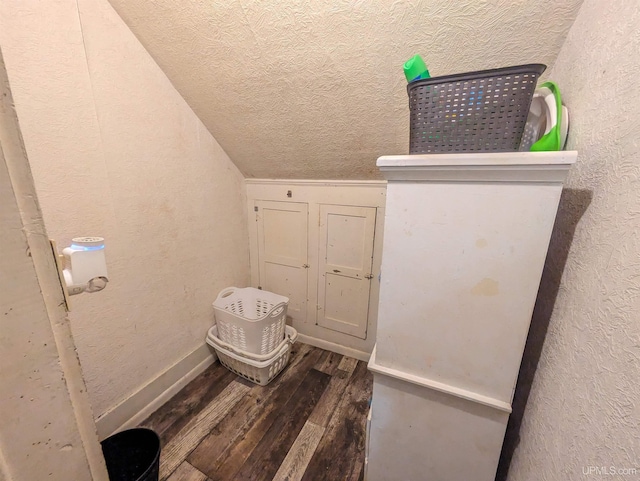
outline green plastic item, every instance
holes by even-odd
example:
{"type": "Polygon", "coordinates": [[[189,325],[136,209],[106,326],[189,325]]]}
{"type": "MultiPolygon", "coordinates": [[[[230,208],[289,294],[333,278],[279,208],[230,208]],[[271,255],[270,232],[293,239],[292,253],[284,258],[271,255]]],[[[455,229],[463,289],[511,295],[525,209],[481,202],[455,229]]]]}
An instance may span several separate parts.
{"type": "Polygon", "coordinates": [[[562,102],[559,88],[556,83],[549,81],[539,86],[542,87],[547,87],[553,94],[555,99],[557,116],[557,122],[548,133],[543,136],[531,146],[530,151],[557,151],[562,150],[561,132],[562,118],[562,102]]]}
{"type": "Polygon", "coordinates": [[[416,55],[411,58],[405,62],[404,67],[404,73],[406,78],[409,83],[416,80],[430,78],[430,75],[426,65],[420,55],[416,55]]]}

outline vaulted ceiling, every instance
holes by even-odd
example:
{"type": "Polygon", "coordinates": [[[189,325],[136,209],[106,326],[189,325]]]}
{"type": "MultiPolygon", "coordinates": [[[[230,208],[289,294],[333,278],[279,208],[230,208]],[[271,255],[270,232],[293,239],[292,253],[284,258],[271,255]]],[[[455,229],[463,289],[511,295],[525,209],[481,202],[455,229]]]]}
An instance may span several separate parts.
{"type": "Polygon", "coordinates": [[[417,52],[423,56],[433,76],[540,61],[551,67],[583,0],[153,0],[110,0],[114,7],[169,77],[172,82],[247,178],[378,179],[375,161],[379,155],[408,153],[408,114],[406,86],[401,64],[417,52]]]}

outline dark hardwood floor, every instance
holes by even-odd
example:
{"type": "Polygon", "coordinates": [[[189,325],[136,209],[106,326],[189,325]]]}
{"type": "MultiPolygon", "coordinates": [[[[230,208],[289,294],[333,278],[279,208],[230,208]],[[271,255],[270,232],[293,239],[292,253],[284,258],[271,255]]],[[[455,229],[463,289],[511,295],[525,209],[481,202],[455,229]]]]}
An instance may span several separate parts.
{"type": "Polygon", "coordinates": [[[296,342],[289,364],[282,373],[267,386],[262,387],[243,380],[216,362],[146,420],[142,425],[154,429],[162,439],[160,479],[171,481],[286,481],[336,481],[340,480],[359,481],[363,475],[366,418],[372,387],[372,377],[363,362],[296,342]]]}

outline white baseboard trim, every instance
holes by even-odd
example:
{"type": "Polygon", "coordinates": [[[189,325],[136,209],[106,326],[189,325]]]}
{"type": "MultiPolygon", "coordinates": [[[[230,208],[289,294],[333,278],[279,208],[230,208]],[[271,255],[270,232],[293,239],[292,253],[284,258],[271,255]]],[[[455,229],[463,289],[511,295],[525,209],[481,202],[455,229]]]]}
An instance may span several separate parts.
{"type": "Polygon", "coordinates": [[[100,441],[119,431],[135,427],[183,388],[187,384],[217,360],[215,353],[207,344],[203,344],[170,367],[154,379],[119,404],[100,416],[96,421],[96,425],[100,441]]]}
{"type": "Polygon", "coordinates": [[[298,341],[306,344],[350,357],[367,362],[369,361],[370,353],[343,346],[338,344],[327,341],[302,334],[298,334],[298,341]]]}

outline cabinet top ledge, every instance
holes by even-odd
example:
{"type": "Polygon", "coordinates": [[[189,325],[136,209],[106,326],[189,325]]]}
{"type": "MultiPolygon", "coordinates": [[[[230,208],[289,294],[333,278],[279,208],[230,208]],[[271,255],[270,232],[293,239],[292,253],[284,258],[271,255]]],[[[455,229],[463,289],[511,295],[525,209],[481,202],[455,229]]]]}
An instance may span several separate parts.
{"type": "Polygon", "coordinates": [[[543,166],[559,165],[569,166],[577,161],[577,151],[555,151],[553,152],[514,152],[492,153],[454,153],[395,155],[382,156],[377,159],[377,166],[389,168],[398,167],[453,167],[457,168],[472,167],[505,167],[532,166],[536,165],[543,166]]]}

